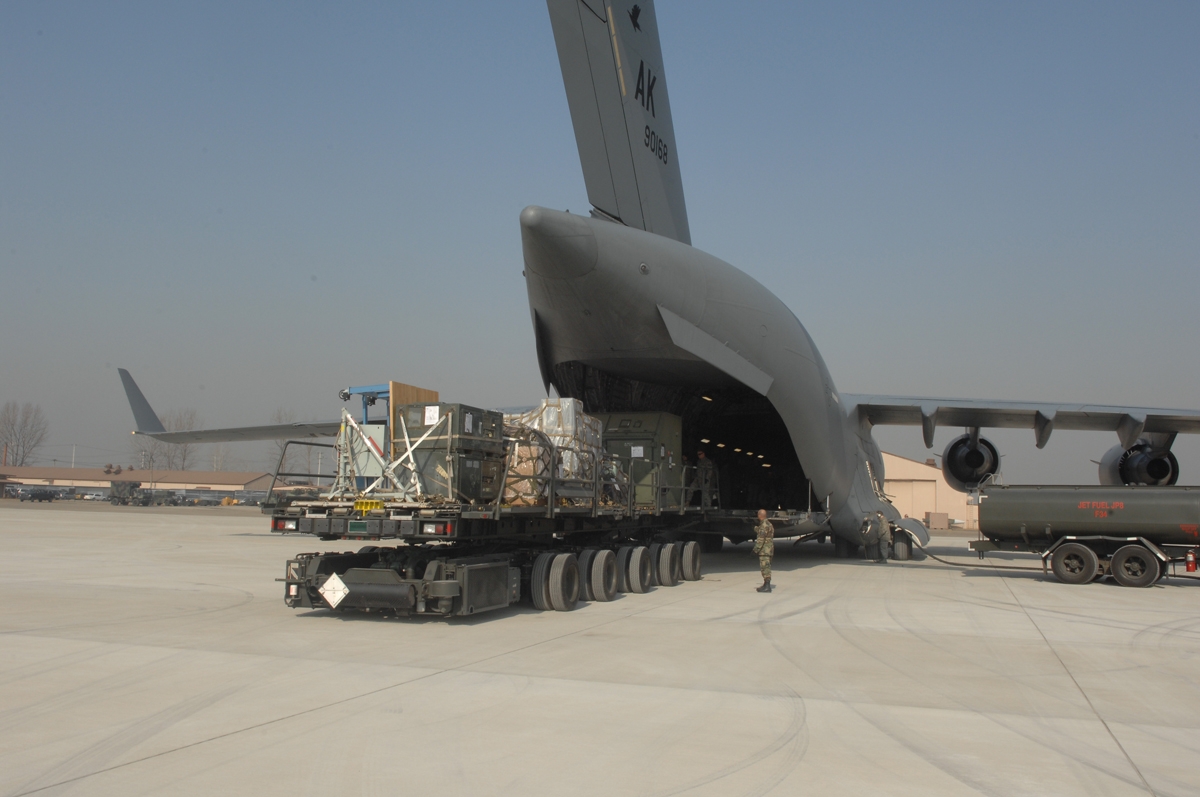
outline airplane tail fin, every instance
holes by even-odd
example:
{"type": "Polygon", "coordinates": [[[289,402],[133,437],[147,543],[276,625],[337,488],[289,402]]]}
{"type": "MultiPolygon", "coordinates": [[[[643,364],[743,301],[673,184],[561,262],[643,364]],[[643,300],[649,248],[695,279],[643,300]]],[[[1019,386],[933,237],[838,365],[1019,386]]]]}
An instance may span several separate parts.
{"type": "Polygon", "coordinates": [[[615,4],[608,0],[547,0],[589,200],[601,216],[691,244],[653,0],[615,4]]]}
{"type": "Polygon", "coordinates": [[[118,372],[122,381],[139,432],[150,433],[161,433],[166,431],[160,420],[129,373],[126,369],[118,368],[118,372]]]}

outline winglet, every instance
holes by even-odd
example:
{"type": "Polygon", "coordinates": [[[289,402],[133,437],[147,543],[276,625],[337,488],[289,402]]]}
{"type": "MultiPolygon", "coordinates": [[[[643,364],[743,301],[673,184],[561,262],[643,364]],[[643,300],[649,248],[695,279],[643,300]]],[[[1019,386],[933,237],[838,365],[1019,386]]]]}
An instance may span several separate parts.
{"type": "Polygon", "coordinates": [[[119,367],[118,371],[134,416],[138,432],[149,433],[161,433],[166,431],[160,420],[127,370],[119,367]]]}

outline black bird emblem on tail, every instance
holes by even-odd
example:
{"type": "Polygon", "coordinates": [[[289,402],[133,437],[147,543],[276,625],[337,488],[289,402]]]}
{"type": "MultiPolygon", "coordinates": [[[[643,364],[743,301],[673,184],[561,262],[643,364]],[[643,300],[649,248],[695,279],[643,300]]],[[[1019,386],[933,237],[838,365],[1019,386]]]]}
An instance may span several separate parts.
{"type": "Polygon", "coordinates": [[[638,22],[641,11],[639,5],[635,4],[628,13],[630,17],[633,26],[636,31],[642,31],[638,22]]]}

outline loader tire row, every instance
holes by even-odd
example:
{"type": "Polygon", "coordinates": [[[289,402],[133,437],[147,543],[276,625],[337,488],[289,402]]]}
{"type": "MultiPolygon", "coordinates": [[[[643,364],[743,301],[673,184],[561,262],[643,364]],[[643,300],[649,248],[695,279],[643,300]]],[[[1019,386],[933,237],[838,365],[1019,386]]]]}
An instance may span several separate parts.
{"type": "Polygon", "coordinates": [[[580,600],[602,602],[613,601],[620,592],[646,593],[656,586],[676,586],[682,581],[695,581],[701,578],[701,547],[693,541],[623,546],[617,549],[587,548],[578,554],[568,553],[544,552],[535,559],[530,579],[530,591],[533,605],[540,610],[571,611],[580,600]]]}

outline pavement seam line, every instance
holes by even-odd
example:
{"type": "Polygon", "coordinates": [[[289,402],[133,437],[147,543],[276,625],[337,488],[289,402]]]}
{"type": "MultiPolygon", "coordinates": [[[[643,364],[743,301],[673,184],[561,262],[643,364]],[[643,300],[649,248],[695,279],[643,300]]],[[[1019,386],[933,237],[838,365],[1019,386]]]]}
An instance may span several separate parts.
{"type": "Polygon", "coordinates": [[[401,687],[449,672],[473,672],[466,669],[490,660],[515,653],[607,625],[649,610],[645,610],[614,618],[582,628],[479,659],[470,663],[445,668],[397,683],[392,684],[325,704],[220,734],[146,756],[26,791],[13,794],[9,797],[22,797],[84,780],[96,776],[233,736],[279,723],[401,687]]]}
{"type": "Polygon", "coordinates": [[[1038,632],[1048,648],[1077,689],[1097,719],[1103,726],[1110,737],[1143,784],[1149,794],[1153,797],[1156,793],[1150,785],[1141,771],[1114,733],[1108,723],[1101,715],[1089,697],[1040,627],[1030,614],[1028,610],[1015,594],[1006,578],[1001,579],[1015,602],[1021,609],[1031,624],[1038,632]]]}

